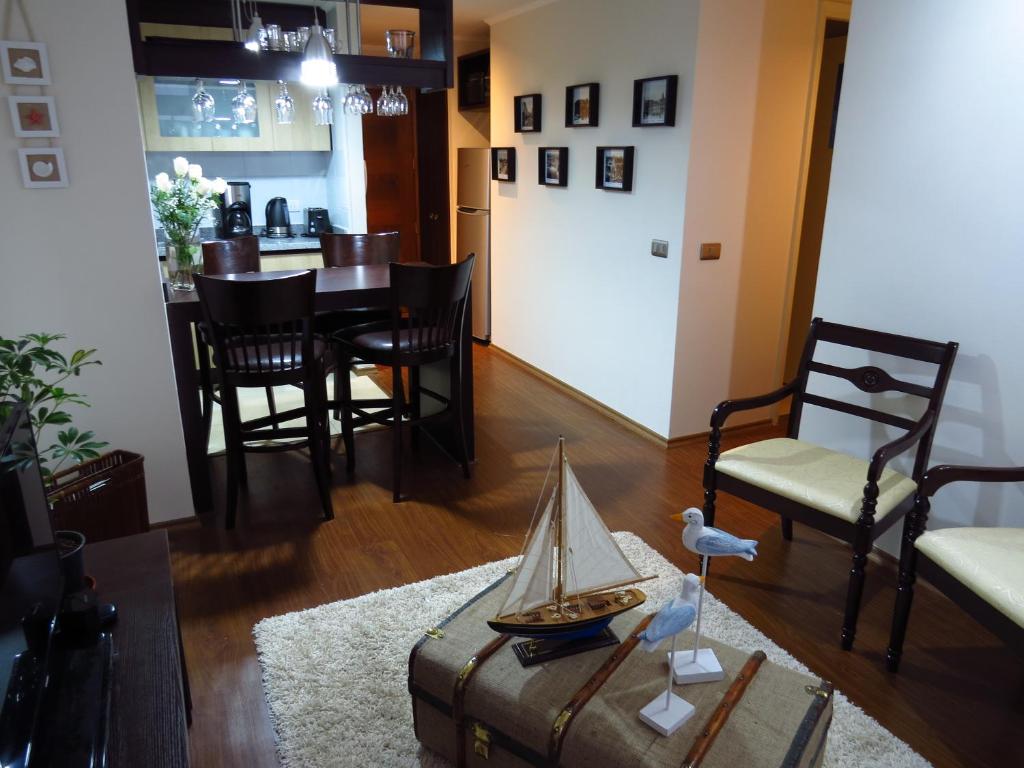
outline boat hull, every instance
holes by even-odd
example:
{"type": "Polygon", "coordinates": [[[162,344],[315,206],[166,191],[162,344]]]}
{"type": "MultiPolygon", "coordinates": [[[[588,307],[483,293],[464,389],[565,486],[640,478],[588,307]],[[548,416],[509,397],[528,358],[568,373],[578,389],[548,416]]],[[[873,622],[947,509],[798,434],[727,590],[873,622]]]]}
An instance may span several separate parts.
{"type": "MultiPolygon", "coordinates": [[[[496,632],[517,636],[569,639],[590,637],[602,631],[617,616],[642,604],[647,598],[639,589],[628,589],[622,591],[630,596],[629,602],[623,604],[614,599],[614,594],[608,605],[596,610],[589,609],[574,620],[564,616],[557,619],[551,618],[543,618],[533,621],[522,621],[517,615],[498,617],[488,621],[488,625],[496,632]]],[[[542,614],[548,611],[546,607],[534,612],[542,614]]]]}

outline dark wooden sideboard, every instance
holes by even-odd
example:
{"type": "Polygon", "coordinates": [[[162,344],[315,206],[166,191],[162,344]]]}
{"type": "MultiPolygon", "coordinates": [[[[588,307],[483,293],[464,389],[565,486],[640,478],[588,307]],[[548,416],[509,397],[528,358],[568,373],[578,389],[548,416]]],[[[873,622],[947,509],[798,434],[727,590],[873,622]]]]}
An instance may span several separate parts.
{"type": "Polygon", "coordinates": [[[188,692],[175,606],[167,536],[165,530],[156,531],[87,545],[85,551],[86,573],[96,579],[96,590],[101,601],[115,603],[119,617],[113,629],[114,657],[108,768],[136,768],[140,766],[183,767],[189,765],[186,702],[188,692]]]}

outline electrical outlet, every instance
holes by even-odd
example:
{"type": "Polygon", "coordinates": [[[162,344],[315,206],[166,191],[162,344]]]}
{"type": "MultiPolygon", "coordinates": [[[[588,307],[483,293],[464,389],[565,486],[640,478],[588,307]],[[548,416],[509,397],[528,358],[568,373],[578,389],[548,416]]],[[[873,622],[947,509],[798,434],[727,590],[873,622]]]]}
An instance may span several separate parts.
{"type": "Polygon", "coordinates": [[[699,256],[700,260],[716,260],[720,259],[721,253],[721,243],[701,243],[699,247],[699,256]]]}
{"type": "Polygon", "coordinates": [[[653,239],[651,243],[651,255],[660,258],[667,258],[668,254],[668,248],[669,244],[668,241],[653,239]]]}

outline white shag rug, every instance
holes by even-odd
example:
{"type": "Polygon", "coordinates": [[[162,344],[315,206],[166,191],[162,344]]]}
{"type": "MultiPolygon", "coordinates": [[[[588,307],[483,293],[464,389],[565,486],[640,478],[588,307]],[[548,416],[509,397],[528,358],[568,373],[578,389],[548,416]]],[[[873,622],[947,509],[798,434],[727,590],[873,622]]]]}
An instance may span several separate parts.
{"type": "MultiPolygon", "coordinates": [[[[444,576],[263,620],[253,627],[270,714],[275,727],[280,761],[289,768],[403,767],[448,768],[447,761],[421,747],[414,737],[410,696],[407,690],[408,659],[411,648],[427,628],[435,625],[507,571],[515,557],[444,576]]],[[[919,768],[930,764],[837,691],[825,762],[829,768],[919,768]]],[[[808,674],[829,678],[818,671],[812,672],[711,595],[707,593],[703,621],[708,636],[745,651],[764,650],[771,662],[808,674]]],[[[643,585],[649,599],[638,611],[654,610],[680,591],[682,572],[631,532],[613,534],[629,560],[643,573],[656,573],[660,577],[643,585]]]]}
{"type": "MultiPolygon", "coordinates": [[[[246,387],[238,389],[239,410],[242,420],[246,421],[266,416],[270,414],[265,388],[246,387]]],[[[385,399],[389,396],[377,386],[364,369],[362,373],[358,370],[350,375],[353,399],[385,399]]],[[[278,413],[304,407],[304,393],[299,387],[290,386],[273,387],[275,406],[278,413]]],[[[213,403],[210,433],[207,455],[219,455],[225,451],[225,441],[221,409],[219,403],[213,403]]],[[[334,419],[332,410],[329,417],[330,425],[330,433],[332,437],[340,435],[342,430],[340,421],[334,419]]],[[[282,423],[282,427],[303,426],[303,419],[299,418],[282,423]]],[[[327,376],[327,393],[332,397],[334,373],[327,376]]],[[[371,424],[355,429],[355,432],[383,428],[376,424],[371,424]]]]}

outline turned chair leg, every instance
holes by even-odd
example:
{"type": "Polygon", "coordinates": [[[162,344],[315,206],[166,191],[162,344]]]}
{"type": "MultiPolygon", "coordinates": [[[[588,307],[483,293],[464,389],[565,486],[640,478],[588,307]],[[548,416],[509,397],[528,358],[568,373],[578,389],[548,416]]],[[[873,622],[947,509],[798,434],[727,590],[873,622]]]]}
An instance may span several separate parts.
{"type": "Polygon", "coordinates": [[[393,378],[393,393],[392,397],[393,409],[393,502],[398,503],[401,499],[401,465],[402,443],[402,416],[405,410],[404,401],[403,384],[401,374],[401,367],[393,364],[392,368],[393,378]]]}
{"type": "Polygon", "coordinates": [[[916,579],[917,553],[915,542],[923,530],[930,507],[929,500],[919,494],[915,500],[915,505],[904,522],[899,568],[897,597],[895,603],[889,645],[887,649],[886,660],[888,670],[893,673],[898,672],[902,655],[904,642],[913,600],[916,579]]]}
{"type": "Polygon", "coordinates": [[[781,519],[781,526],[782,536],[785,541],[792,541],[793,537],[793,524],[791,518],[783,517],[781,519]]]}
{"type": "Polygon", "coordinates": [[[841,647],[845,650],[852,650],[864,586],[867,557],[872,545],[872,532],[878,492],[877,483],[869,482],[865,487],[861,511],[857,524],[857,531],[853,545],[853,554],[846,605],[841,636],[841,647]]]}
{"type": "Polygon", "coordinates": [[[352,397],[350,373],[350,359],[347,354],[340,353],[338,360],[338,366],[335,372],[335,379],[336,401],[340,403],[343,441],[346,455],[346,471],[351,474],[355,468],[354,433],[352,406],[352,397]],[[340,395],[336,393],[340,390],[340,395]]]}

